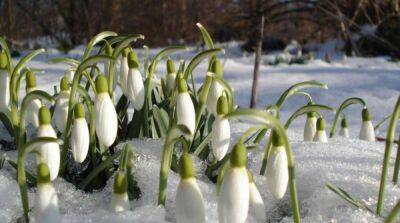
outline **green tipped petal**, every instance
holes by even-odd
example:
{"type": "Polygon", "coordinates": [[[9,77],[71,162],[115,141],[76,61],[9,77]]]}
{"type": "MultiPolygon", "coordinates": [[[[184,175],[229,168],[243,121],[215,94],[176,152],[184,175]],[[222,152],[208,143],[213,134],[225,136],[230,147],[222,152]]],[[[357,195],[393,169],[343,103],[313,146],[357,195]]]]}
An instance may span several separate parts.
{"type": "Polygon", "coordinates": [[[61,79],[60,86],[61,91],[68,91],[69,89],[69,81],[67,77],[65,76],[61,79]]]}
{"type": "Polygon", "coordinates": [[[47,125],[51,123],[51,117],[49,109],[45,106],[42,106],[39,110],[39,121],[40,125],[47,125]]]}
{"type": "Polygon", "coordinates": [[[48,167],[47,164],[43,163],[40,163],[37,167],[37,182],[40,183],[49,183],[50,181],[50,172],[48,167]]]}
{"type": "Polygon", "coordinates": [[[365,107],[362,111],[362,120],[365,121],[371,121],[372,119],[372,117],[368,109],[366,108],[365,107]]]}
{"type": "Polygon", "coordinates": [[[279,135],[276,131],[272,130],[271,133],[272,145],[276,147],[278,147],[283,146],[284,142],[282,136],[279,135]]]}
{"type": "Polygon", "coordinates": [[[174,73],[176,72],[174,62],[170,59],[168,59],[167,62],[167,70],[168,74],[174,73]]]}
{"type": "Polygon", "coordinates": [[[75,105],[74,112],[75,118],[84,118],[85,116],[85,111],[84,107],[82,103],[78,103],[75,105]]]}
{"type": "Polygon", "coordinates": [[[341,121],[341,127],[344,128],[348,128],[348,124],[346,118],[343,118],[341,121]]]}
{"type": "Polygon", "coordinates": [[[36,86],[36,76],[30,71],[28,71],[26,75],[26,87],[27,89],[31,88],[35,88],[36,86]]]}
{"type": "Polygon", "coordinates": [[[307,115],[308,118],[316,117],[316,113],[314,112],[308,112],[307,115]]]}
{"type": "Polygon", "coordinates": [[[183,93],[188,91],[186,90],[188,90],[186,81],[181,77],[179,77],[178,80],[178,89],[179,93],[183,93]]]}
{"type": "Polygon", "coordinates": [[[223,75],[223,71],[222,64],[218,61],[220,60],[214,60],[214,62],[212,64],[211,71],[219,77],[222,77],[223,75]]]}
{"type": "Polygon", "coordinates": [[[113,50],[113,49],[109,43],[107,42],[106,41],[105,47],[105,51],[106,55],[111,56],[112,56],[113,50]]]}
{"type": "Polygon", "coordinates": [[[121,171],[117,173],[114,180],[114,193],[117,194],[123,194],[127,192],[128,188],[128,184],[127,177],[126,177],[124,172],[121,171]]]}
{"type": "Polygon", "coordinates": [[[192,159],[189,154],[186,153],[182,155],[179,162],[180,170],[180,175],[182,179],[194,178],[195,174],[194,171],[194,167],[192,159]]]}
{"type": "Polygon", "coordinates": [[[6,69],[7,67],[8,61],[6,53],[4,50],[1,50],[0,53],[0,70],[6,69]]]}
{"type": "Polygon", "coordinates": [[[228,112],[228,101],[226,96],[221,96],[218,98],[217,105],[217,114],[220,115],[226,115],[228,112]]]}
{"type": "Polygon", "coordinates": [[[317,130],[322,131],[320,130],[325,130],[326,126],[326,122],[325,119],[324,119],[321,117],[317,119],[317,125],[316,123],[317,127],[317,130]]]}
{"type": "Polygon", "coordinates": [[[105,77],[102,75],[98,75],[95,82],[96,88],[96,90],[98,94],[108,92],[108,83],[106,77],[105,77]]]}
{"type": "Polygon", "coordinates": [[[247,152],[246,147],[242,144],[236,144],[231,152],[230,161],[232,167],[245,167],[247,163],[247,152]]]}
{"type": "Polygon", "coordinates": [[[132,51],[132,52],[129,53],[128,58],[128,64],[129,68],[133,69],[134,68],[138,69],[137,68],[139,67],[138,60],[136,53],[132,51]]]}

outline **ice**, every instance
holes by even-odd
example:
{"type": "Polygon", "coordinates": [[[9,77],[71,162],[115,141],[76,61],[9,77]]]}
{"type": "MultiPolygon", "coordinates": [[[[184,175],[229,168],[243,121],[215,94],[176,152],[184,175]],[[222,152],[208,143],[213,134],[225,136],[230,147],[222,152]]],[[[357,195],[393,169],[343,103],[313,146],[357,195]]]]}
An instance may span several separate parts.
{"type": "MultiPolygon", "coordinates": [[[[326,143],[302,142],[302,132],[305,119],[301,117],[292,123],[288,131],[296,163],[296,176],[302,222],[378,222],[382,220],[363,210],[356,209],[326,188],[325,184],[329,182],[344,189],[352,195],[364,201],[373,211],[376,207],[384,148],[384,144],[380,142],[365,142],[357,139],[361,121],[361,105],[352,105],[345,111],[350,127],[351,139],[335,138],[326,143]]],[[[399,93],[400,85],[400,63],[388,62],[386,58],[359,58],[355,57],[344,59],[337,55],[331,64],[323,62],[324,53],[316,53],[317,59],[305,65],[287,65],[269,66],[261,65],[260,73],[258,107],[261,108],[276,101],[279,95],[291,85],[300,81],[315,80],[325,83],[329,86],[329,90],[315,89],[308,90],[316,102],[337,108],[341,102],[350,97],[361,97],[365,100],[372,113],[374,123],[391,113],[399,93]]],[[[135,167],[135,176],[141,191],[141,197],[131,202],[132,211],[116,214],[109,211],[109,207],[114,177],[110,178],[104,189],[86,194],[61,178],[52,183],[57,190],[63,222],[175,222],[174,202],[176,190],[179,180],[179,175],[171,171],[169,175],[166,207],[158,206],[157,203],[160,162],[163,140],[138,139],[128,142],[134,145],[137,156],[135,167]]],[[[238,43],[232,42],[221,45],[227,49],[222,61],[224,65],[224,77],[232,86],[235,91],[236,101],[239,106],[248,107],[252,83],[253,55],[247,55],[240,50],[238,43]]],[[[254,176],[255,182],[265,202],[268,222],[292,222],[290,204],[289,188],[283,200],[277,202],[268,191],[265,177],[259,175],[265,139],[258,148],[250,152],[248,165],[254,176]]],[[[15,170],[7,164],[0,171],[0,222],[14,221],[22,215],[18,186],[15,180],[15,170]]],[[[55,57],[66,56],[50,49],[49,54],[40,56],[29,64],[33,67],[45,69],[45,74],[38,74],[38,88],[49,92],[53,92],[53,86],[57,85],[67,66],[61,65],[47,64],[46,60],[55,57]]],[[[207,222],[218,222],[216,188],[202,173],[206,167],[194,157],[197,181],[205,199],[207,222]]],[[[389,172],[384,204],[384,216],[400,198],[400,188],[390,183],[396,149],[394,146],[389,172]]],[[[307,102],[300,96],[294,96],[282,108],[281,119],[284,123],[293,111],[307,102]]],[[[231,123],[231,148],[249,125],[248,123],[235,121],[231,123]]],[[[207,64],[203,63],[194,71],[195,81],[199,87],[205,76],[207,64]]],[[[193,46],[187,51],[170,56],[176,62],[182,58],[192,58],[196,53],[193,46]]],[[[334,51],[340,43],[334,41],[322,47],[325,51],[334,51]]],[[[71,51],[68,56],[78,58],[82,55],[83,46],[71,51]]],[[[28,156],[27,169],[34,172],[34,156],[28,156]]],[[[165,64],[162,60],[157,71],[158,77],[166,73],[165,64]]],[[[5,152],[12,161],[16,159],[15,151],[0,151],[1,157],[5,152]]],[[[36,189],[29,188],[30,205],[32,209],[36,189]]],[[[333,118],[332,113],[322,112],[328,123],[327,131],[333,118]]],[[[0,128],[1,139],[11,140],[4,129],[0,128]]],[[[378,135],[385,136],[386,125],[382,125],[378,135]]],[[[247,222],[256,222],[255,217],[250,215],[247,222]]],[[[149,54],[153,56],[160,49],[152,49],[149,54]]],[[[139,57],[143,56],[144,50],[138,50],[139,57]]]]}

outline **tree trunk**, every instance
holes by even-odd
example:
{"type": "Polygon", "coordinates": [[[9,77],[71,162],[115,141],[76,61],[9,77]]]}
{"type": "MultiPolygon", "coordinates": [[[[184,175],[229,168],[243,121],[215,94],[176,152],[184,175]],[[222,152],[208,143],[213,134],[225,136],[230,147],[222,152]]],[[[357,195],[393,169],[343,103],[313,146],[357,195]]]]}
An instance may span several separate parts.
{"type": "Polygon", "coordinates": [[[263,14],[261,17],[260,31],[257,46],[257,48],[255,52],[255,59],[254,66],[253,77],[252,92],[251,97],[250,108],[252,108],[256,107],[257,99],[257,91],[259,75],[259,70],[261,57],[262,51],[262,47],[264,36],[264,21],[265,19],[263,14]]]}

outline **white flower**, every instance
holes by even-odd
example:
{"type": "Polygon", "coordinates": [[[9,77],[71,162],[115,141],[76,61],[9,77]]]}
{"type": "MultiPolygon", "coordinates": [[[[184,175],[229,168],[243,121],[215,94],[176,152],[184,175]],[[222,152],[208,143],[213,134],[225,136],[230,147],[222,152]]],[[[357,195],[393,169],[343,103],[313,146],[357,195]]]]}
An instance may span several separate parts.
{"type": "Polygon", "coordinates": [[[180,77],[178,85],[178,89],[179,93],[177,97],[177,103],[176,107],[177,113],[177,123],[183,125],[185,125],[189,130],[192,137],[195,131],[195,111],[193,103],[191,98],[188,92],[187,91],[187,86],[185,81],[181,78],[180,77]]]}
{"type": "Polygon", "coordinates": [[[327,135],[325,129],[326,123],[325,125],[325,121],[321,116],[317,121],[317,132],[315,134],[313,141],[316,142],[321,142],[325,143],[328,142],[327,135]]]}
{"type": "Polygon", "coordinates": [[[253,214],[254,212],[255,217],[261,222],[265,222],[266,218],[265,207],[264,202],[256,186],[252,177],[251,173],[249,173],[249,183],[250,192],[249,190],[250,202],[250,209],[253,214]]]}
{"type": "Polygon", "coordinates": [[[210,88],[208,97],[207,98],[207,107],[208,111],[215,115],[217,114],[217,101],[220,96],[221,96],[223,91],[223,87],[218,81],[213,78],[210,88]]]}
{"type": "Polygon", "coordinates": [[[85,114],[83,106],[80,102],[75,107],[75,118],[71,132],[71,141],[72,153],[75,161],[79,163],[82,163],[85,159],[87,155],[89,147],[90,140],[89,139],[89,131],[87,123],[85,119],[85,114]]]}
{"type": "Polygon", "coordinates": [[[345,118],[343,118],[341,124],[341,128],[339,132],[339,135],[346,138],[349,138],[349,131],[347,122],[345,118]]]}
{"type": "Polygon", "coordinates": [[[139,70],[138,71],[138,67],[133,67],[132,62],[137,64],[134,60],[133,62],[129,61],[130,66],[129,70],[127,88],[127,95],[129,99],[133,104],[135,110],[141,110],[144,104],[145,90],[142,77],[139,70]]]}
{"type": "Polygon", "coordinates": [[[289,178],[287,157],[284,145],[283,144],[282,139],[277,133],[273,131],[272,134],[272,146],[270,154],[268,156],[266,172],[267,183],[269,190],[276,199],[282,199],[286,192],[289,178]]]}
{"type": "Polygon", "coordinates": [[[218,214],[220,223],[244,223],[246,220],[248,215],[250,196],[250,192],[248,176],[247,171],[245,167],[247,160],[246,148],[242,145],[237,144],[233,150],[230,159],[230,165],[226,171],[219,191],[218,202],[218,214]]]}
{"type": "Polygon", "coordinates": [[[167,62],[167,69],[166,82],[167,92],[170,94],[173,90],[175,86],[176,74],[175,67],[173,61],[170,59],[168,59],[167,62]]]}
{"type": "MultiPolygon", "coordinates": [[[[50,180],[56,179],[58,175],[60,164],[60,151],[58,143],[46,143],[41,145],[38,149],[37,163],[43,163],[47,165],[49,169],[50,173],[50,180]]],[[[47,137],[58,138],[53,128],[50,124],[50,111],[46,107],[42,106],[39,111],[39,127],[37,133],[37,137],[47,137]]]]}
{"type": "Polygon", "coordinates": [[[121,58],[120,70],[119,79],[121,88],[124,94],[127,92],[127,88],[128,76],[129,68],[128,63],[127,54],[123,55],[121,58]]]}
{"type": "Polygon", "coordinates": [[[111,201],[110,207],[113,212],[121,212],[129,210],[131,209],[129,198],[127,192],[128,185],[126,177],[124,171],[120,171],[116,174],[114,182],[114,188],[112,196],[111,201]]]}
{"type": "Polygon", "coordinates": [[[307,116],[306,122],[304,128],[304,141],[313,141],[314,135],[315,137],[316,130],[316,126],[317,118],[314,116],[307,116]]]}
{"type": "Polygon", "coordinates": [[[53,124],[54,122],[56,128],[62,133],[64,133],[65,130],[68,117],[68,113],[69,97],[69,91],[62,91],[58,97],[56,101],[54,113],[53,118],[53,124]]]}
{"type": "Polygon", "coordinates": [[[96,80],[97,95],[95,101],[95,119],[94,121],[96,133],[101,144],[107,147],[111,146],[114,142],[116,138],[118,129],[118,121],[117,114],[112,101],[108,93],[107,81],[103,75],[99,75],[96,80]]]}
{"type": "Polygon", "coordinates": [[[363,109],[362,114],[362,123],[359,136],[359,139],[364,140],[371,142],[374,142],[375,140],[375,133],[373,125],[371,121],[371,116],[368,110],[369,109],[363,109]]]}
{"type": "Polygon", "coordinates": [[[10,100],[9,83],[10,78],[9,77],[6,69],[1,69],[0,67],[0,112],[3,112],[8,108],[10,100]]]}
{"type": "Polygon", "coordinates": [[[227,99],[225,96],[221,96],[218,100],[217,113],[218,113],[216,117],[212,126],[211,145],[213,154],[218,161],[223,159],[228,150],[230,141],[230,127],[229,120],[223,116],[228,113],[228,104],[227,99]]]}
{"type": "Polygon", "coordinates": [[[194,169],[192,161],[188,154],[184,154],[181,158],[179,163],[181,168],[180,175],[181,173],[181,179],[178,186],[176,194],[176,205],[175,210],[177,223],[186,223],[190,222],[197,223],[205,223],[205,211],[204,206],[203,197],[194,177],[194,169]]]}
{"type": "Polygon", "coordinates": [[[65,77],[67,77],[68,81],[71,82],[73,81],[74,75],[75,74],[73,70],[66,70],[64,74],[65,77]]]}
{"type": "MultiPolygon", "coordinates": [[[[39,99],[35,99],[31,101],[28,106],[27,111],[28,122],[31,123],[36,129],[39,125],[39,121],[38,114],[39,110],[42,106],[42,104],[40,100],[39,99]]],[[[26,92],[29,93],[37,89],[34,87],[26,89],[26,92]]]]}
{"type": "MultiPolygon", "coordinates": [[[[38,173],[39,176],[36,195],[35,199],[34,214],[35,218],[35,222],[42,223],[56,223],[61,222],[61,219],[59,211],[58,202],[58,197],[56,192],[54,188],[51,184],[49,179],[49,175],[47,166],[46,166],[47,170],[43,173],[38,173]]],[[[46,164],[39,164],[38,170],[45,168],[40,165],[45,165],[46,164]]]]}

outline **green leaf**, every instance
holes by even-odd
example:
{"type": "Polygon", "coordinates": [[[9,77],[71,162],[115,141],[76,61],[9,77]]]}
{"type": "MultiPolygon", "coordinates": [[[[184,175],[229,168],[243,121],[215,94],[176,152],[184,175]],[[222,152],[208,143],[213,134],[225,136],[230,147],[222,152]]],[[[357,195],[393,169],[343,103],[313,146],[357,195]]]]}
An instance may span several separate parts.
{"type": "MultiPolygon", "coordinates": [[[[37,181],[37,180],[36,176],[29,171],[27,170],[25,170],[25,172],[28,182],[33,185],[36,185],[37,181]]],[[[8,159],[5,160],[16,170],[18,169],[17,163],[12,160],[8,159]]]]}
{"type": "Polygon", "coordinates": [[[332,138],[334,136],[337,123],[339,119],[339,117],[344,109],[353,104],[359,104],[363,106],[364,109],[366,106],[366,104],[364,100],[360,98],[354,97],[352,98],[346,99],[339,107],[336,112],[334,118],[333,122],[331,126],[330,133],[330,138],[332,138]]]}
{"type": "Polygon", "coordinates": [[[110,56],[102,55],[95,55],[90,57],[89,57],[80,63],[80,64],[77,69],[76,73],[82,73],[86,69],[91,66],[97,63],[100,63],[114,60],[115,58],[110,56]]]}
{"type": "Polygon", "coordinates": [[[310,88],[317,88],[328,89],[327,85],[316,81],[307,81],[299,83],[298,83],[288,88],[279,98],[276,103],[275,103],[278,108],[281,108],[286,100],[291,96],[297,92],[303,90],[301,89],[310,88]]]}
{"type": "Polygon", "coordinates": [[[10,135],[12,137],[14,137],[14,131],[13,126],[11,121],[11,117],[9,117],[6,113],[2,112],[0,112],[0,120],[3,124],[7,131],[10,135]]]}
{"type": "Polygon", "coordinates": [[[306,105],[300,108],[292,114],[288,120],[286,122],[284,127],[285,127],[286,130],[289,127],[293,120],[302,115],[306,114],[310,112],[317,112],[320,110],[334,111],[335,110],[330,107],[325,105],[311,104],[313,105],[306,105]]]}
{"type": "Polygon", "coordinates": [[[139,39],[144,39],[144,36],[140,34],[135,35],[129,36],[124,39],[117,44],[117,45],[114,49],[113,53],[113,57],[116,58],[119,56],[123,49],[127,47],[133,42],[137,41],[139,39]]]}
{"type": "Polygon", "coordinates": [[[203,37],[205,43],[208,49],[213,49],[214,47],[213,41],[211,37],[205,28],[199,23],[196,24],[200,31],[203,37]]]}
{"type": "Polygon", "coordinates": [[[385,220],[384,223],[395,223],[396,219],[398,220],[397,216],[399,215],[400,211],[400,200],[395,206],[391,212],[389,214],[385,220]]]}
{"type": "Polygon", "coordinates": [[[380,127],[381,126],[388,120],[391,118],[392,114],[391,114],[387,116],[381,120],[374,126],[374,130],[377,131],[380,127]]]}
{"type": "Polygon", "coordinates": [[[184,75],[184,79],[187,80],[189,76],[193,71],[203,60],[208,58],[218,53],[220,53],[224,54],[226,52],[222,49],[220,48],[216,48],[214,49],[210,49],[199,53],[195,56],[191,60],[186,68],[184,75]]]}
{"type": "Polygon", "coordinates": [[[102,32],[93,37],[88,44],[83,55],[83,60],[86,60],[90,55],[91,51],[92,51],[94,46],[99,42],[108,37],[115,36],[117,36],[117,33],[110,31],[105,31],[103,32],[102,32]]]}
{"type": "Polygon", "coordinates": [[[7,56],[8,62],[7,60],[8,70],[8,74],[11,75],[13,68],[12,58],[6,41],[3,37],[0,37],[0,44],[2,49],[5,50],[7,56]]]}
{"type": "Polygon", "coordinates": [[[212,134],[212,132],[210,132],[206,137],[202,139],[201,143],[197,146],[193,154],[196,156],[199,156],[202,151],[204,150],[211,140],[212,134]]]}
{"type": "Polygon", "coordinates": [[[164,109],[160,109],[155,105],[153,105],[153,115],[158,126],[162,137],[166,136],[169,126],[169,119],[168,114],[164,109]]]}
{"type": "Polygon", "coordinates": [[[56,138],[50,137],[39,137],[31,140],[27,143],[22,146],[21,149],[23,151],[26,153],[30,153],[31,152],[35,149],[44,145],[44,144],[51,143],[56,143],[61,144],[64,142],[61,140],[56,138]]]}
{"type": "Polygon", "coordinates": [[[71,66],[72,67],[77,67],[79,65],[79,61],[75,59],[69,58],[53,58],[49,60],[46,62],[53,64],[63,63],[71,66]]]}

